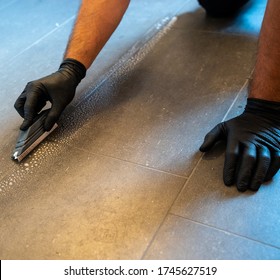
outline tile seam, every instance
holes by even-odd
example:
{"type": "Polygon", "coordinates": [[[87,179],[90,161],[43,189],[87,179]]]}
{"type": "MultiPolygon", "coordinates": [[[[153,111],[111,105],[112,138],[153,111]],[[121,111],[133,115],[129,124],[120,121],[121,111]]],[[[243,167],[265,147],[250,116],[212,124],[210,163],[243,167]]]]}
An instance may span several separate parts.
{"type": "Polygon", "coordinates": [[[169,215],[172,216],[180,218],[205,227],[209,228],[228,234],[241,238],[255,242],[269,247],[274,248],[280,251],[280,246],[278,246],[268,243],[266,243],[260,240],[254,239],[244,235],[239,234],[235,232],[230,231],[214,226],[208,224],[195,220],[173,213],[170,212],[169,215]]]}
{"type": "Polygon", "coordinates": [[[190,175],[186,181],[182,186],[174,200],[171,204],[171,205],[167,211],[165,216],[163,217],[162,221],[157,229],[154,234],[149,243],[149,244],[143,254],[141,259],[144,259],[153,243],[157,236],[157,235],[165,222],[174,204],[182,192],[185,187],[188,183],[193,173],[195,172],[196,168],[201,161],[202,160],[202,156],[199,157],[198,161],[190,174],[190,175]]]}
{"type": "Polygon", "coordinates": [[[48,32],[44,35],[42,36],[34,42],[25,48],[17,54],[11,58],[9,59],[8,63],[12,63],[18,57],[33,47],[38,44],[46,38],[48,37],[55,32],[60,29],[67,24],[73,20],[76,16],[74,15],[70,17],[56,27],[52,29],[52,30],[48,32]]]}
{"type": "Polygon", "coordinates": [[[174,173],[165,171],[163,170],[147,166],[143,164],[138,163],[133,161],[123,159],[109,155],[104,154],[96,152],[92,152],[82,148],[78,147],[75,145],[65,144],[71,147],[84,152],[92,155],[96,155],[107,158],[123,162],[127,163],[147,169],[153,171],[176,177],[181,178],[187,180],[188,178],[188,176],[184,176],[179,174],[174,173]]]}
{"type": "MultiPolygon", "coordinates": [[[[187,186],[193,175],[196,171],[199,165],[203,158],[204,153],[203,153],[198,160],[192,171],[188,177],[188,178],[185,184],[171,206],[170,209],[171,210],[173,206],[176,202],[178,198],[183,191],[187,186]]],[[[245,82],[243,85],[232,102],[232,103],[229,107],[229,108],[222,119],[221,122],[224,122],[236,102],[246,86],[247,86],[248,80],[247,78],[245,82]]]]}
{"type": "Polygon", "coordinates": [[[191,0],[186,0],[185,3],[180,6],[180,8],[178,8],[177,11],[176,9],[174,13],[177,17],[178,16],[181,10],[191,2],[194,2],[191,0]]]}
{"type": "MultiPolygon", "coordinates": [[[[149,243],[149,244],[143,254],[141,259],[144,259],[146,255],[153,243],[162,226],[166,220],[169,214],[173,214],[171,210],[179,197],[183,191],[187,186],[194,173],[195,173],[199,165],[202,160],[203,156],[203,154],[202,154],[195,165],[189,176],[186,180],[182,187],[179,191],[173,202],[167,211],[165,217],[164,215],[163,219],[158,228],[155,232],[149,243]]],[[[243,90],[247,85],[248,81],[248,79],[246,79],[246,80],[241,88],[237,94],[235,98],[227,111],[222,119],[222,121],[224,121],[230,112],[232,108],[236,102],[238,98],[241,94],[243,90]]]]}

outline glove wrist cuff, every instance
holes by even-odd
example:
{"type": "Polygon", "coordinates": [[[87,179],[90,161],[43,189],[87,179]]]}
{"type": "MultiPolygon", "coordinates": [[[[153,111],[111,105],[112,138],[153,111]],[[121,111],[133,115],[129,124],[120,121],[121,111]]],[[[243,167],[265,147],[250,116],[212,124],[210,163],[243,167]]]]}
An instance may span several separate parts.
{"type": "Polygon", "coordinates": [[[259,99],[252,98],[248,98],[247,100],[247,104],[245,108],[245,112],[252,113],[259,115],[264,115],[273,119],[276,121],[280,121],[280,102],[277,102],[259,99]]]}
{"type": "Polygon", "coordinates": [[[71,72],[71,74],[73,74],[77,80],[78,84],[86,75],[87,68],[80,62],[74,59],[70,58],[67,58],[63,60],[63,61],[60,65],[59,70],[66,70],[67,72],[71,72]]]}
{"type": "Polygon", "coordinates": [[[276,114],[280,115],[280,102],[278,102],[266,100],[254,98],[248,98],[247,100],[247,104],[245,110],[257,110],[271,112],[278,113],[276,114]]]}

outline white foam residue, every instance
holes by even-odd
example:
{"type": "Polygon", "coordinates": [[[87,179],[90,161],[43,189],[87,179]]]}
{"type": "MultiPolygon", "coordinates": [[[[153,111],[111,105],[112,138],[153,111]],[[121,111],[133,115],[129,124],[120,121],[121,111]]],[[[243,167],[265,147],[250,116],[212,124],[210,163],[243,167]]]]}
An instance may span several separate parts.
{"type": "Polygon", "coordinates": [[[144,39],[136,43],[105,75],[101,77],[95,85],[88,89],[81,99],[76,104],[74,110],[65,112],[61,119],[62,125],[33,151],[26,158],[23,163],[14,165],[13,169],[0,181],[0,193],[4,194],[12,188],[15,188],[20,182],[24,182],[27,176],[33,176],[34,172],[45,163],[47,164],[51,159],[55,158],[67,150],[72,141],[86,132],[87,125],[95,115],[98,108],[108,106],[114,95],[118,93],[117,88],[128,78],[132,71],[144,58],[152,49],[155,45],[167,32],[174,23],[177,18],[165,18],[148,31],[144,39]]]}

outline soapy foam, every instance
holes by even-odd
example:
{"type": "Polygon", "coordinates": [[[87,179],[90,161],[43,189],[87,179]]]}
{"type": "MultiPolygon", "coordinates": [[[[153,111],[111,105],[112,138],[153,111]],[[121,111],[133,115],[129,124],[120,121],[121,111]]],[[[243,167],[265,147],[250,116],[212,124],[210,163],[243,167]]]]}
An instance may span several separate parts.
{"type": "Polygon", "coordinates": [[[70,111],[66,109],[61,119],[61,126],[43,142],[32,152],[26,158],[21,164],[15,164],[12,169],[0,182],[0,195],[4,195],[9,191],[15,188],[29,176],[33,174],[39,168],[45,163],[49,162],[52,158],[60,155],[65,152],[73,140],[78,138],[81,134],[85,132],[87,125],[92,118],[96,117],[96,112],[108,106],[114,95],[118,94],[118,89],[123,82],[129,78],[130,74],[135,68],[152,49],[155,45],[170,29],[176,20],[176,18],[167,17],[148,31],[144,39],[139,41],[124,55],[120,59],[107,73],[100,78],[96,84],[88,88],[85,93],[74,105],[70,111]]]}

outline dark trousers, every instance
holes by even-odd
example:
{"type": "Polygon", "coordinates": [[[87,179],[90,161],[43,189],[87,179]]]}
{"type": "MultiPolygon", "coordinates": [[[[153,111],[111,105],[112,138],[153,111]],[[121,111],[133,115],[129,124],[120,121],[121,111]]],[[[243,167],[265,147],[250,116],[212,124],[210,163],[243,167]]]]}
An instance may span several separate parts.
{"type": "Polygon", "coordinates": [[[246,4],[249,0],[198,0],[201,6],[205,9],[208,14],[212,16],[219,17],[230,16],[236,13],[242,6],[246,4]]]}

